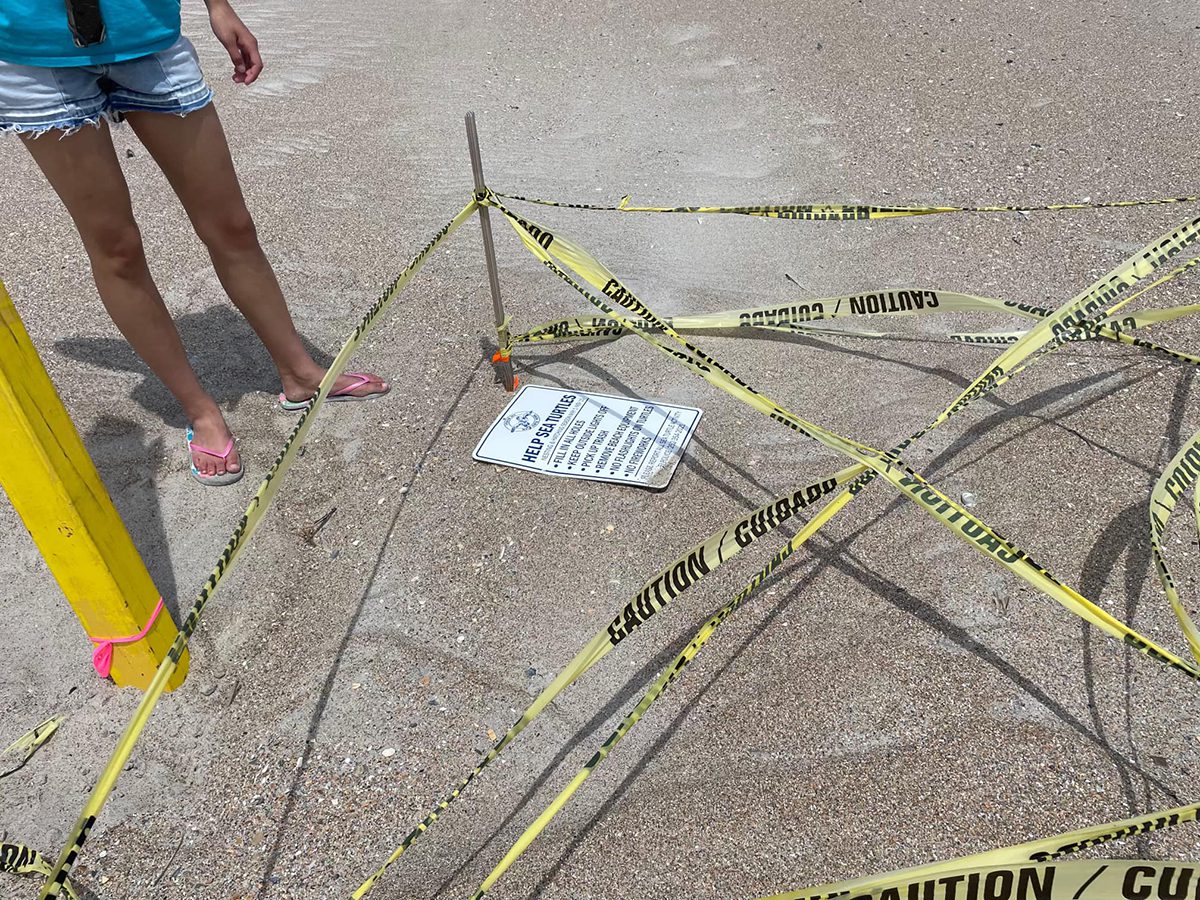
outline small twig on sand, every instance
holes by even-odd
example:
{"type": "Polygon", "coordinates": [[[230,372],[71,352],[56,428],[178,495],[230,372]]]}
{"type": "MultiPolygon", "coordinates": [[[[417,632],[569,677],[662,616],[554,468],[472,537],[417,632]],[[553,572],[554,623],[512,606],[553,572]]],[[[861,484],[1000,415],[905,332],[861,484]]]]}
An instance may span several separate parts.
{"type": "Polygon", "coordinates": [[[151,885],[156,887],[162,880],[168,870],[176,858],[183,844],[186,834],[186,828],[181,829],[179,841],[164,867],[151,885]]]}
{"type": "Polygon", "coordinates": [[[316,537],[329,521],[338,508],[333,507],[317,521],[303,527],[300,532],[301,536],[308,545],[314,546],[316,537]]]}

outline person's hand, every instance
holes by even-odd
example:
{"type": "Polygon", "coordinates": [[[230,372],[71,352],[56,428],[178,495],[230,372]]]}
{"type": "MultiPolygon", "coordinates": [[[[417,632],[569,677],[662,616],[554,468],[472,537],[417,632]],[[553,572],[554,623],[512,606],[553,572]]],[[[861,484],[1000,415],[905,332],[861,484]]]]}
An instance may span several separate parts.
{"type": "Polygon", "coordinates": [[[233,81],[240,84],[250,84],[254,82],[262,70],[263,64],[256,39],[229,4],[223,0],[213,0],[209,4],[210,23],[214,34],[226,49],[230,56],[234,66],[233,81]]]}

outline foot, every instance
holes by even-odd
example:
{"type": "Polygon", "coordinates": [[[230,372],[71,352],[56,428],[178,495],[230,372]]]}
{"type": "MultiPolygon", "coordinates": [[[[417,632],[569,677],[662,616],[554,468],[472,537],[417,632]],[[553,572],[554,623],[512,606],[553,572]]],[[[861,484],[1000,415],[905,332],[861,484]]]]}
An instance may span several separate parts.
{"type": "MultiPolygon", "coordinates": [[[[219,452],[225,448],[233,437],[220,412],[197,416],[192,423],[193,435],[193,444],[197,447],[203,447],[219,452]]],[[[240,455],[235,446],[225,459],[206,453],[194,448],[191,455],[193,464],[202,476],[209,477],[239,472],[241,468],[240,455]]]]}
{"type": "MultiPolygon", "coordinates": [[[[342,374],[336,381],[330,395],[341,393],[342,396],[364,398],[373,395],[386,393],[391,386],[377,375],[364,373],[360,376],[342,374]]],[[[283,378],[283,393],[287,400],[294,403],[300,403],[311,399],[318,391],[321,379],[325,376],[324,370],[317,369],[315,375],[307,378],[283,378]]]]}

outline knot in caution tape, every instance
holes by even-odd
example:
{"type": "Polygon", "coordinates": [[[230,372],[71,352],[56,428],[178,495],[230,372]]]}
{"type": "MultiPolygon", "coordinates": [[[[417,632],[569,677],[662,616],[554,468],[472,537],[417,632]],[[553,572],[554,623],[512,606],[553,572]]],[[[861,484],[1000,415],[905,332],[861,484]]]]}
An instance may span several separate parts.
{"type": "Polygon", "coordinates": [[[122,644],[133,643],[144,638],[153,626],[163,607],[164,599],[160,596],[147,624],[137,634],[124,637],[103,638],[89,637],[90,641],[97,645],[94,649],[92,660],[94,668],[99,676],[103,678],[108,677],[111,668],[113,649],[113,644],[122,644]]]}

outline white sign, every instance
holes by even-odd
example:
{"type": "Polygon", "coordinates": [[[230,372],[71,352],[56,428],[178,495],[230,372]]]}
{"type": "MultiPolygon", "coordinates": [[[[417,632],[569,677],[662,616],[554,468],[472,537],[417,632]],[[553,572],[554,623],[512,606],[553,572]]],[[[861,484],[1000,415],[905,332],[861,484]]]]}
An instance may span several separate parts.
{"type": "Polygon", "coordinates": [[[662,490],[667,486],[703,412],[699,409],[658,403],[631,398],[528,385],[523,386],[476,446],[473,459],[525,469],[545,474],[636,485],[662,490]]]}

